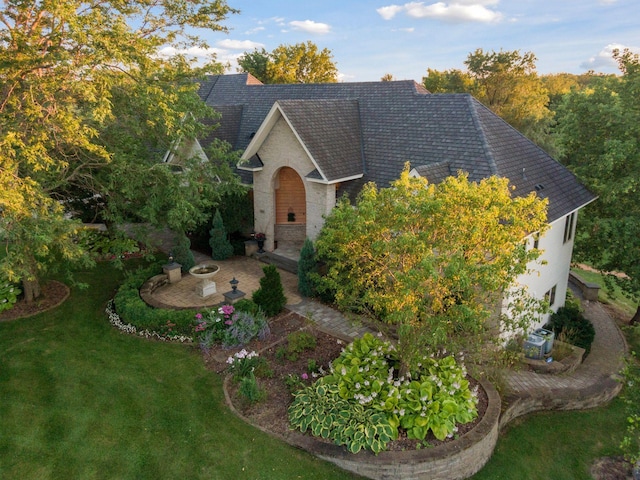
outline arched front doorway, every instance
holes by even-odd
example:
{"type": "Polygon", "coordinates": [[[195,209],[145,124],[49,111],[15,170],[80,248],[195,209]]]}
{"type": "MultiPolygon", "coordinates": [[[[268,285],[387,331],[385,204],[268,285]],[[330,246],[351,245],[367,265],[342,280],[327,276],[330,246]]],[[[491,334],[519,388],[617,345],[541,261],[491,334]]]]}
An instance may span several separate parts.
{"type": "Polygon", "coordinates": [[[275,224],[275,243],[274,247],[278,248],[284,244],[290,247],[301,246],[306,237],[306,195],[304,183],[299,174],[293,169],[289,167],[283,167],[278,171],[275,186],[275,203],[276,209],[275,224]]]}

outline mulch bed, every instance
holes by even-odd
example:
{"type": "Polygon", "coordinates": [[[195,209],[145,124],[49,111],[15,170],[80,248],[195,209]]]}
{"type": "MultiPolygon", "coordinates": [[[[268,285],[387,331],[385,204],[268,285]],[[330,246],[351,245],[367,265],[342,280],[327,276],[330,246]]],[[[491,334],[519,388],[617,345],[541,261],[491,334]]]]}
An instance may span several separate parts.
{"type": "MultiPolygon", "coordinates": [[[[284,379],[290,374],[298,377],[307,372],[307,366],[310,360],[327,370],[330,363],[339,356],[345,346],[345,342],[317,329],[305,318],[293,312],[286,311],[270,321],[271,336],[263,341],[254,341],[244,347],[248,351],[254,350],[266,359],[274,374],[269,378],[258,378],[259,386],[266,391],[266,399],[254,405],[249,405],[237,395],[237,384],[232,381],[228,383],[229,387],[229,396],[235,409],[256,425],[279,436],[284,436],[290,431],[287,410],[293,398],[286,385],[284,379]],[[276,353],[279,346],[283,345],[287,335],[302,328],[316,336],[316,348],[300,353],[297,360],[291,361],[277,358],[276,353]]],[[[415,450],[426,444],[433,447],[453,440],[439,441],[430,433],[424,441],[409,439],[402,435],[395,441],[389,443],[386,448],[391,451],[415,450]]],[[[240,349],[231,349],[215,348],[204,354],[206,365],[213,370],[221,374],[226,368],[226,359],[240,349]]],[[[485,413],[488,403],[487,396],[483,389],[479,388],[478,416],[476,420],[464,425],[459,425],[456,437],[462,436],[475,427],[485,413]]],[[[315,379],[310,374],[308,380],[300,380],[309,386],[315,379]]],[[[471,388],[479,383],[470,377],[471,388]]],[[[328,441],[318,437],[318,441],[328,441]]]]}
{"type": "Polygon", "coordinates": [[[19,300],[13,307],[0,313],[0,321],[5,321],[26,318],[54,308],[63,303],[68,297],[70,293],[70,289],[63,283],[56,281],[50,281],[41,287],[41,296],[31,303],[27,303],[24,299],[19,300]]]}

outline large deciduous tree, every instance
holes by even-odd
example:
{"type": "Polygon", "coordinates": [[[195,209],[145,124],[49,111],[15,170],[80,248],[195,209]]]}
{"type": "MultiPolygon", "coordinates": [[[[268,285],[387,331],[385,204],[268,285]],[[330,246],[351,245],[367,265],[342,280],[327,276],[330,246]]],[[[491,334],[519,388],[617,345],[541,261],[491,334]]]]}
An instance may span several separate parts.
{"type": "Polygon", "coordinates": [[[231,171],[227,164],[228,148],[218,145],[216,160],[205,164],[188,158],[189,169],[177,176],[161,163],[162,155],[181,139],[195,137],[204,131],[200,119],[214,114],[198,99],[194,77],[217,67],[213,64],[197,70],[183,55],[165,58],[157,54],[161,45],[185,49],[203,43],[191,33],[190,27],[224,30],[220,23],[232,11],[223,0],[135,0],[124,2],[109,0],[84,1],[6,0],[0,11],[0,238],[6,253],[2,259],[1,273],[13,280],[23,280],[27,301],[38,295],[40,277],[48,268],[87,258],[83,249],[75,240],[79,224],[68,217],[71,199],[99,200],[103,216],[112,220],[129,218],[186,229],[199,221],[216,196],[212,178],[231,179],[231,171]]]}
{"type": "MultiPolygon", "coordinates": [[[[512,198],[507,179],[491,178],[473,184],[463,173],[435,185],[422,178],[412,178],[407,168],[390,188],[378,189],[372,184],[365,185],[354,207],[344,198],[328,217],[316,243],[318,257],[327,264],[327,274],[319,279],[320,288],[334,292],[336,303],[345,309],[355,310],[383,323],[397,326],[403,361],[408,365],[427,351],[435,352],[443,347],[450,351],[480,352],[477,345],[487,332],[496,333],[496,325],[490,321],[503,294],[509,289],[515,297],[517,277],[528,271],[539,252],[524,247],[523,240],[530,233],[544,230],[546,222],[546,202],[533,195],[512,198]]],[[[515,310],[512,316],[502,318],[501,328],[514,330],[526,328],[527,315],[516,315],[515,310]]],[[[526,297],[519,297],[521,307],[526,297]]]]}
{"type": "Polygon", "coordinates": [[[250,73],[264,83],[269,84],[314,83],[332,83],[337,82],[338,72],[330,50],[326,48],[321,50],[311,41],[292,45],[280,45],[270,53],[263,49],[244,53],[238,60],[239,70],[250,73]]]}
{"type": "Polygon", "coordinates": [[[423,83],[426,88],[434,93],[470,93],[506,121],[534,141],[548,150],[553,150],[546,133],[553,115],[548,108],[549,97],[542,81],[536,72],[536,57],[531,51],[521,54],[519,50],[512,51],[486,52],[481,48],[468,55],[464,63],[468,71],[452,70],[441,72],[429,68],[428,76],[423,78],[423,83]]]}
{"type": "MultiPolygon", "coordinates": [[[[599,195],[599,199],[586,208],[576,238],[576,258],[584,260],[606,272],[617,272],[625,275],[612,275],[607,279],[617,284],[633,299],[640,304],[640,176],[640,70],[640,57],[627,50],[614,53],[623,74],[620,78],[605,78],[592,88],[567,94],[557,111],[557,126],[558,143],[562,149],[562,159],[593,192],[599,195]]],[[[633,318],[632,323],[640,322],[640,305],[633,318]]]]}

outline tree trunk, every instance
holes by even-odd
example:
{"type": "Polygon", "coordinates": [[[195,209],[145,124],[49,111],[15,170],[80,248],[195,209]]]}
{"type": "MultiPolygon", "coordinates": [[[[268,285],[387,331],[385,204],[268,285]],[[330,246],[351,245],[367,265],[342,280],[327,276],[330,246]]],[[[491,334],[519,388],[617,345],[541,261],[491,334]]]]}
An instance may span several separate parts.
{"type": "Polygon", "coordinates": [[[36,278],[32,280],[27,280],[23,279],[22,282],[23,288],[23,292],[26,303],[32,303],[35,299],[39,297],[41,293],[40,285],[38,279],[36,278]]]}
{"type": "Polygon", "coordinates": [[[640,305],[638,305],[636,312],[629,322],[630,325],[635,325],[639,323],[640,323],[640,305]]]}

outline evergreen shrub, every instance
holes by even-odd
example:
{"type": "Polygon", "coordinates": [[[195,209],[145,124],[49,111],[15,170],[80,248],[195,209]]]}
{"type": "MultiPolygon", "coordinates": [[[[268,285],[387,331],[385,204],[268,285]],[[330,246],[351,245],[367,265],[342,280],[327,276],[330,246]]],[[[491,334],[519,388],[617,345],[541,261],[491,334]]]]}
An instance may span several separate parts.
{"type": "Polygon", "coordinates": [[[551,315],[549,323],[544,327],[555,332],[556,338],[562,333],[567,342],[585,349],[585,356],[590,352],[591,345],[595,337],[595,330],[591,322],[585,318],[578,303],[573,302],[569,302],[564,306],[559,308],[557,312],[551,315]]]}
{"type": "Polygon", "coordinates": [[[281,312],[286,304],[286,298],[279,273],[274,265],[268,265],[263,268],[264,276],[260,280],[260,288],[253,293],[252,299],[268,317],[274,316],[281,312]]]}
{"type": "Polygon", "coordinates": [[[306,238],[300,253],[300,257],[298,263],[298,292],[305,297],[310,297],[314,296],[314,287],[313,281],[310,275],[316,270],[316,264],[315,253],[313,244],[309,238],[306,238]]]}
{"type": "Polygon", "coordinates": [[[234,248],[230,242],[219,210],[216,210],[213,218],[212,227],[209,232],[210,236],[209,244],[212,250],[212,259],[217,260],[223,260],[231,257],[234,253],[234,248]]]}

